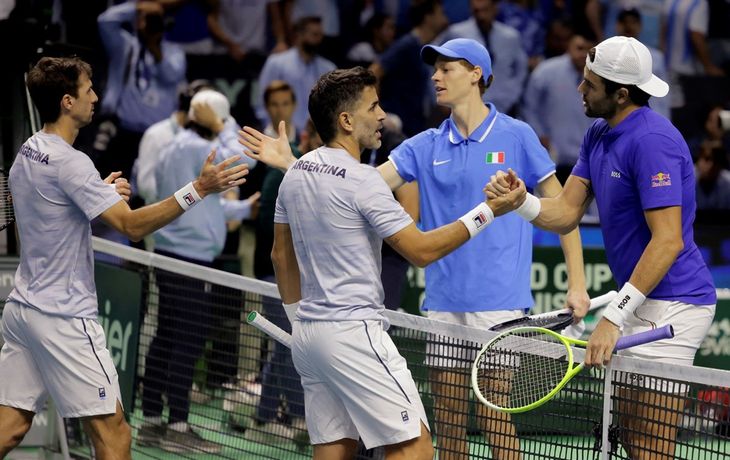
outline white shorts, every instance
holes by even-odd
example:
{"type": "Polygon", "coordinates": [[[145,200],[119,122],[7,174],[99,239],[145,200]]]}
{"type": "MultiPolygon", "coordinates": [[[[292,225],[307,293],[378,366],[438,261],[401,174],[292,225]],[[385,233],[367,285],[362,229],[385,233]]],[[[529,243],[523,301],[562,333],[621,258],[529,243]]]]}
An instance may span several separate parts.
{"type": "MultiPolygon", "coordinates": [[[[696,305],[675,301],[648,299],[625,321],[621,335],[630,335],[646,331],[658,326],[672,324],[675,334],[674,338],[661,340],[619,351],[619,355],[639,358],[667,363],[691,366],[697,351],[705,338],[712,323],[715,311],[715,305],[696,305]]],[[[685,385],[665,380],[631,374],[627,377],[631,382],[643,387],[671,393],[682,393],[687,390],[685,385]]]]}
{"type": "Polygon", "coordinates": [[[104,331],[96,320],[47,315],[37,310],[9,301],[5,306],[2,317],[2,333],[5,343],[0,353],[0,404],[37,413],[42,409],[49,395],[53,400],[60,415],[65,418],[74,418],[116,413],[116,402],[121,400],[117,372],[106,346],[104,331]]]}
{"type": "MultiPolygon", "coordinates": [[[[483,344],[477,344],[450,337],[430,334],[426,350],[426,365],[433,367],[446,368],[470,368],[478,352],[483,344]]],[[[506,310],[475,312],[455,312],[427,311],[428,318],[487,330],[493,326],[508,321],[523,317],[525,312],[521,310],[506,310]]]]}
{"type": "Polygon", "coordinates": [[[306,422],[312,444],[324,444],[343,439],[362,439],[366,449],[395,444],[417,438],[421,435],[421,421],[428,428],[426,414],[415,383],[404,359],[379,321],[296,321],[293,330],[292,356],[304,390],[306,422]]]}

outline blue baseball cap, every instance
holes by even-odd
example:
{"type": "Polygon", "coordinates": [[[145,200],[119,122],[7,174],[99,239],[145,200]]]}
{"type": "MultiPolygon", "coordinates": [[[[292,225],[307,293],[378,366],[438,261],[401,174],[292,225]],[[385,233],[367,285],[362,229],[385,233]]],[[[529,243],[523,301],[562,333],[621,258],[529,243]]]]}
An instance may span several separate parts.
{"type": "Polygon", "coordinates": [[[480,43],[474,39],[457,38],[445,42],[442,46],[426,45],[421,50],[421,57],[424,62],[430,65],[434,64],[439,55],[455,59],[464,59],[472,65],[482,68],[484,82],[487,83],[488,79],[492,74],[491,58],[486,48],[480,43]]]}

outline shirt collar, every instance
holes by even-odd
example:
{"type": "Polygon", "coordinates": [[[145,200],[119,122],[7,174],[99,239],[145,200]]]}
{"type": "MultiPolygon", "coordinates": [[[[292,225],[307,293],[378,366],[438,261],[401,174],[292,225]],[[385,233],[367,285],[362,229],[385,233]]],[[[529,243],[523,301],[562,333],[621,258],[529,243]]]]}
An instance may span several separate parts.
{"type": "MultiPolygon", "coordinates": [[[[486,103],[489,109],[489,113],[483,122],[469,135],[468,140],[480,143],[484,141],[491,131],[496,120],[498,112],[492,103],[486,103]]],[[[451,115],[448,120],[448,128],[449,132],[448,135],[449,141],[453,144],[458,144],[463,142],[466,140],[460,133],[451,115]]]]}
{"type": "Polygon", "coordinates": [[[621,135],[628,130],[635,129],[635,125],[636,121],[639,117],[643,116],[647,110],[650,110],[649,107],[642,106],[631,113],[615,127],[611,129],[605,134],[611,138],[615,138],[621,135]]]}

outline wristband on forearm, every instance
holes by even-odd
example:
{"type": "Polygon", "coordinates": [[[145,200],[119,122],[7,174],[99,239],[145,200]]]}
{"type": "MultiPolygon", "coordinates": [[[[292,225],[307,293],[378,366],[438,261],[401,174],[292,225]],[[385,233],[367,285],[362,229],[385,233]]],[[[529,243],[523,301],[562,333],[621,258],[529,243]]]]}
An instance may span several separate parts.
{"type": "Polygon", "coordinates": [[[461,221],[465,225],[470,235],[471,239],[487,227],[494,219],[494,215],[492,210],[486,203],[482,202],[457,220],[461,221]]]}
{"type": "Polygon", "coordinates": [[[184,186],[174,193],[174,197],[183,210],[184,211],[188,210],[197,204],[202,201],[202,199],[195,189],[192,182],[190,182],[184,186]]]}
{"type": "Polygon", "coordinates": [[[645,300],[647,297],[631,284],[626,282],[620,291],[608,305],[605,310],[603,316],[612,323],[621,328],[626,320],[645,300]]]}
{"type": "Polygon", "coordinates": [[[520,207],[515,210],[516,213],[529,222],[531,222],[536,219],[540,212],[541,208],[541,204],[540,199],[533,195],[527,192],[525,201],[520,207]]]}
{"type": "Polygon", "coordinates": [[[299,306],[300,302],[298,301],[291,304],[282,304],[284,308],[287,318],[292,325],[295,320],[296,322],[296,312],[299,306]]]}

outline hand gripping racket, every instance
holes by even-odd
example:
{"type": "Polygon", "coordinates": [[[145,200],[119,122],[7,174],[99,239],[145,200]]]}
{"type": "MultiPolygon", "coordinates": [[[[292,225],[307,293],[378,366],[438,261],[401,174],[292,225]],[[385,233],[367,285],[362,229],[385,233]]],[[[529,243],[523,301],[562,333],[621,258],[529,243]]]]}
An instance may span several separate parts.
{"type": "MultiPolygon", "coordinates": [[[[518,413],[535,409],[550,400],[574,377],[584,368],[583,362],[575,366],[572,345],[586,346],[588,342],[563,336],[549,329],[532,327],[519,327],[500,334],[483,347],[473,363],[471,377],[472,387],[478,399],[490,408],[507,413],[518,413]]],[[[657,329],[633,335],[622,337],[617,342],[615,351],[667,338],[673,337],[674,333],[671,324],[657,329]]]]}
{"type": "Polygon", "coordinates": [[[14,213],[8,178],[4,169],[0,168],[0,231],[2,231],[15,221],[14,213]]]}
{"type": "MultiPolygon", "coordinates": [[[[496,332],[502,332],[519,327],[539,327],[556,331],[560,331],[570,326],[573,322],[574,317],[571,309],[565,307],[565,309],[527,316],[508,321],[492,326],[489,330],[496,332]]],[[[602,295],[591,299],[588,311],[592,311],[606,305],[617,295],[617,291],[610,291],[602,295]]]]}

